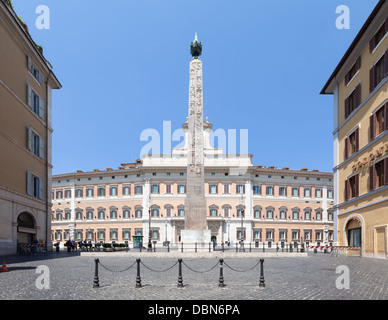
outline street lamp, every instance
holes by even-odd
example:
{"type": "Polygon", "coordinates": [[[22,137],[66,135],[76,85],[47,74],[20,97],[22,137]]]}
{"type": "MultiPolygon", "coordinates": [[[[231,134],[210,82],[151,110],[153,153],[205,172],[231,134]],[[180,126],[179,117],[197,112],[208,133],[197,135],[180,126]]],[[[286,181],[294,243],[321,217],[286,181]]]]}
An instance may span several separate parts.
{"type": "Polygon", "coordinates": [[[244,209],[243,204],[244,206],[244,196],[245,195],[241,194],[241,199],[240,197],[241,205],[241,237],[240,252],[245,252],[244,245],[244,234],[243,223],[244,209]]]}
{"type": "Polygon", "coordinates": [[[146,183],[150,184],[149,185],[148,205],[149,221],[149,234],[148,245],[147,252],[152,252],[152,245],[151,238],[152,240],[151,222],[151,192],[150,187],[151,189],[150,180],[151,179],[145,179],[146,183]]]}

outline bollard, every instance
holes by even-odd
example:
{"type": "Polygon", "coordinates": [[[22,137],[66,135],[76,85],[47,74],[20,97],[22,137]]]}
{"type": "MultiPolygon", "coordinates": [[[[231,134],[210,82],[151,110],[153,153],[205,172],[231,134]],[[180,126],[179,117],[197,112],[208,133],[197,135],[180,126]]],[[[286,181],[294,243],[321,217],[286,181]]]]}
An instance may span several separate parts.
{"type": "Polygon", "coordinates": [[[211,242],[209,242],[209,254],[211,251],[211,242]]]}
{"type": "Polygon", "coordinates": [[[225,287],[223,273],[223,259],[221,259],[223,258],[219,259],[220,267],[219,285],[219,287],[225,287]]]}
{"type": "Polygon", "coordinates": [[[140,261],[141,261],[140,259],[136,259],[137,265],[137,271],[136,284],[136,288],[140,288],[142,287],[141,283],[140,270],[140,261]]]}
{"type": "Polygon", "coordinates": [[[169,242],[167,242],[167,252],[170,252],[169,247],[169,242]]]}
{"type": "Polygon", "coordinates": [[[224,242],[222,242],[222,252],[224,252],[224,242]]]}
{"type": "Polygon", "coordinates": [[[263,241],[263,252],[265,252],[265,245],[263,241]]]}
{"type": "Polygon", "coordinates": [[[183,287],[182,269],[182,259],[178,259],[179,267],[178,281],[178,285],[176,286],[180,287],[183,287]]]}
{"type": "Polygon", "coordinates": [[[265,287],[264,273],[263,262],[264,264],[264,259],[260,259],[260,274],[259,287],[265,287]]]}
{"type": "Polygon", "coordinates": [[[195,242],[195,252],[197,252],[197,242],[195,242]]]}
{"type": "Polygon", "coordinates": [[[238,252],[238,243],[236,241],[236,252],[238,252]]]}
{"type": "Polygon", "coordinates": [[[98,258],[94,260],[95,262],[95,274],[93,284],[93,288],[97,288],[100,287],[99,284],[98,267],[99,260],[98,258]]]}
{"type": "Polygon", "coordinates": [[[249,252],[251,252],[251,241],[249,244],[249,252]]]}
{"type": "Polygon", "coordinates": [[[183,252],[183,242],[181,242],[181,252],[183,252]]]}

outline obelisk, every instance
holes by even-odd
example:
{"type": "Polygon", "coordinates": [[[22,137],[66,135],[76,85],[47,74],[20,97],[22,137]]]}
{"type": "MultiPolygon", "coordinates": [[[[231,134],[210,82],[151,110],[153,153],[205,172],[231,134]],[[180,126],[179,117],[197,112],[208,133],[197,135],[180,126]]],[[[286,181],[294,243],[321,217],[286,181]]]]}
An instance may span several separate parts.
{"type": "Polygon", "coordinates": [[[189,100],[189,109],[187,123],[187,144],[188,148],[187,165],[187,185],[185,205],[185,230],[182,230],[181,239],[183,243],[188,243],[207,244],[210,240],[210,230],[207,230],[206,211],[206,202],[204,190],[204,143],[203,100],[203,85],[202,62],[199,58],[202,52],[202,45],[195,34],[195,39],[191,44],[191,53],[193,57],[190,63],[189,100]]]}

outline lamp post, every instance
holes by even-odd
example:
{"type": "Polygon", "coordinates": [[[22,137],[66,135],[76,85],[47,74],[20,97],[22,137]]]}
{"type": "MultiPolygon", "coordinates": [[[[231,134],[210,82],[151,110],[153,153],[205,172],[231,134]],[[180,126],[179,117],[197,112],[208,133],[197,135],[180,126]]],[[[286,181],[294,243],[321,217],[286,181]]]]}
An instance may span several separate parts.
{"type": "Polygon", "coordinates": [[[149,185],[148,205],[149,221],[149,234],[148,245],[147,252],[152,252],[152,245],[151,238],[152,240],[151,222],[151,189],[150,179],[145,179],[146,183],[150,184],[149,185]]]}
{"type": "Polygon", "coordinates": [[[244,234],[243,223],[244,209],[243,204],[244,206],[244,196],[245,195],[241,194],[241,199],[240,197],[241,203],[241,237],[240,252],[245,252],[244,245],[244,234]]]}

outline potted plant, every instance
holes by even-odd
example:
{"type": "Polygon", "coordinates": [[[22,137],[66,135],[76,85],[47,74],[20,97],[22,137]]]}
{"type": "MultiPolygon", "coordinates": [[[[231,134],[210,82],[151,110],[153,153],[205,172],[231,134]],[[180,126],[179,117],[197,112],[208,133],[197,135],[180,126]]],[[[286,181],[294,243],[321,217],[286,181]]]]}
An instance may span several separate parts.
{"type": "Polygon", "coordinates": [[[55,242],[57,243],[54,243],[54,247],[56,247],[56,252],[59,252],[59,242],[55,242]]]}

